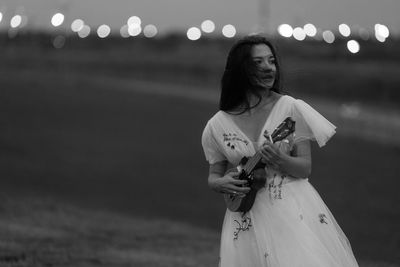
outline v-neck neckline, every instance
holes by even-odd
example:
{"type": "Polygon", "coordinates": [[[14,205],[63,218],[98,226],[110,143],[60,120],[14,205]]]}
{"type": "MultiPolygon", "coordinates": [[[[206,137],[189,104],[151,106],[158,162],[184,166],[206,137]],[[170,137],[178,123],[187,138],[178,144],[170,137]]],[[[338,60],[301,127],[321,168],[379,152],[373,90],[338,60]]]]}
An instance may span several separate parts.
{"type": "Polygon", "coordinates": [[[277,99],[271,108],[270,112],[269,113],[264,122],[260,132],[258,134],[255,140],[250,139],[248,135],[244,133],[244,132],[237,124],[231,116],[231,115],[225,112],[224,112],[226,116],[231,122],[234,126],[250,143],[254,144],[258,144],[260,139],[264,132],[267,124],[276,108],[278,104],[285,95],[282,95],[277,99]]]}

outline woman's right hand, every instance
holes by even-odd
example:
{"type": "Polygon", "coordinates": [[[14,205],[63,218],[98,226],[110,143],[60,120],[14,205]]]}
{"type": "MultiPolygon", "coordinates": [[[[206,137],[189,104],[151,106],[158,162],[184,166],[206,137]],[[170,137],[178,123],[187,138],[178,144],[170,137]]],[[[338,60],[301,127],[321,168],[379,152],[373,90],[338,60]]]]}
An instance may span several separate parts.
{"type": "Polygon", "coordinates": [[[243,197],[250,191],[250,187],[246,187],[247,181],[245,180],[239,180],[238,178],[239,174],[240,173],[235,170],[230,170],[222,177],[217,178],[213,180],[213,181],[210,185],[211,188],[216,191],[221,193],[234,195],[239,197],[243,197]]]}

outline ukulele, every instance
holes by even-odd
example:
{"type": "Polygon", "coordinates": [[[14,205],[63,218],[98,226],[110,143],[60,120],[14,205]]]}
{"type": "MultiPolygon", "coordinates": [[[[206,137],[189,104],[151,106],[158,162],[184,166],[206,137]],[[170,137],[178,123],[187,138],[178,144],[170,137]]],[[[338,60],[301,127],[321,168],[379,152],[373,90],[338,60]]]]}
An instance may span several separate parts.
{"type": "MultiPolygon", "coordinates": [[[[250,210],[254,203],[257,192],[259,190],[266,184],[266,175],[265,168],[266,164],[262,162],[262,155],[259,150],[255,155],[249,158],[243,157],[239,165],[233,169],[239,171],[238,180],[246,180],[250,190],[244,197],[239,197],[232,194],[224,194],[224,199],[229,210],[236,212],[246,212],[250,210]]],[[[263,135],[273,143],[283,140],[295,131],[295,121],[293,121],[291,117],[287,117],[274,131],[270,136],[266,130],[263,135]]],[[[227,172],[231,172],[232,170],[228,170],[227,172]]]]}

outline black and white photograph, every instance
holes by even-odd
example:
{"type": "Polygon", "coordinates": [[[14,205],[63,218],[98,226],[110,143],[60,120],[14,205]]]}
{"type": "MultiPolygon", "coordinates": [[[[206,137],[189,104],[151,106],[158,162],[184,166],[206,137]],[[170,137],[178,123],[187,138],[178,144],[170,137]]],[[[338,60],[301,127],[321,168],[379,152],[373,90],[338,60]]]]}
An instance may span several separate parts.
{"type": "Polygon", "coordinates": [[[247,1],[231,0],[0,0],[0,267],[363,267],[400,267],[400,15],[400,2],[393,0],[251,0],[247,1]]]}

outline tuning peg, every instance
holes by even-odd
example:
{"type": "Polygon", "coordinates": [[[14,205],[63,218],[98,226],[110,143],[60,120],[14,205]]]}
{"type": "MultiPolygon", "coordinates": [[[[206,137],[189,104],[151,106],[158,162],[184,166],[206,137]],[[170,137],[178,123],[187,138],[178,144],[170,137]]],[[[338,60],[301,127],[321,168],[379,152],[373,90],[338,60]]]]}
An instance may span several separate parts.
{"type": "Polygon", "coordinates": [[[271,135],[270,136],[267,130],[265,130],[263,134],[264,137],[272,143],[273,143],[273,141],[271,135]]]}
{"type": "Polygon", "coordinates": [[[264,137],[267,138],[268,138],[268,134],[269,135],[267,130],[265,130],[263,134],[264,137]]]}

